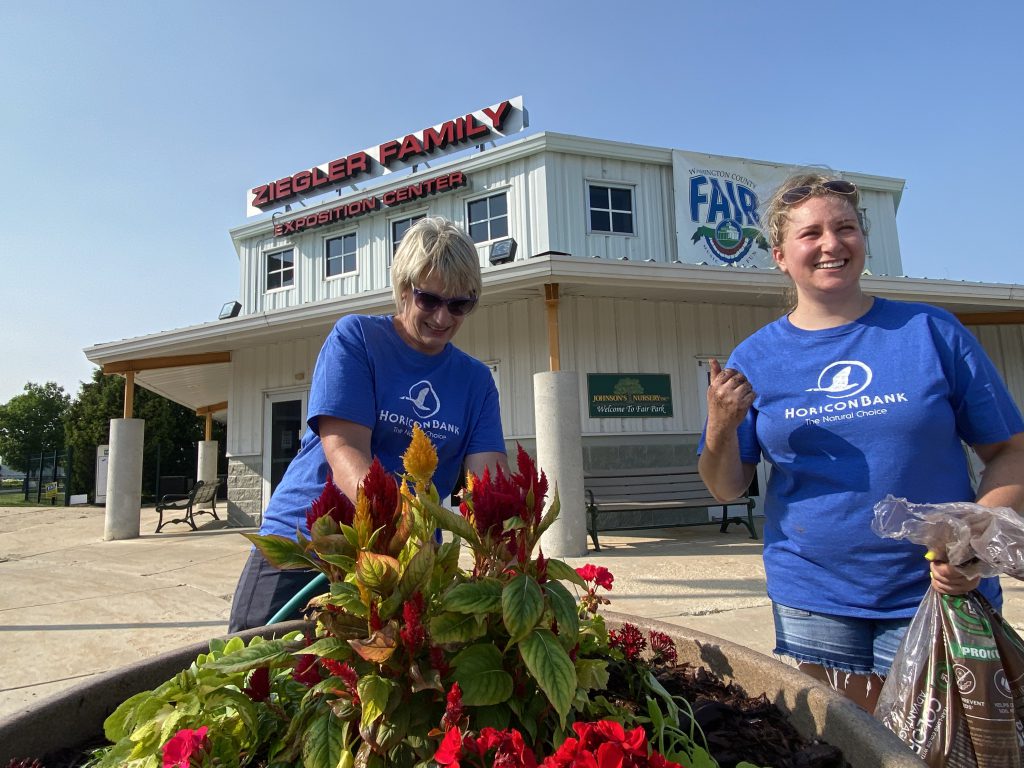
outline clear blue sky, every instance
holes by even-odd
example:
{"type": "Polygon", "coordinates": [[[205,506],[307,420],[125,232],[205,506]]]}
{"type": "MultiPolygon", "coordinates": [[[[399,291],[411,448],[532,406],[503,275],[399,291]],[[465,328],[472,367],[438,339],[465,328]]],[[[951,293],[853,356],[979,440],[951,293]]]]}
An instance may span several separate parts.
{"type": "Polygon", "coordinates": [[[249,187],[519,94],[524,96],[533,131],[541,130],[789,163],[804,163],[907,179],[897,219],[905,271],[909,276],[1024,284],[1024,255],[1018,233],[1023,165],[1024,4],[1016,0],[988,3],[686,1],[459,3],[403,2],[58,2],[4,3],[0,15],[0,274],[2,281],[0,404],[19,393],[26,382],[56,381],[72,394],[92,375],[83,347],[213,320],[222,304],[239,296],[238,262],[227,230],[244,222],[244,191],[249,187]]]}

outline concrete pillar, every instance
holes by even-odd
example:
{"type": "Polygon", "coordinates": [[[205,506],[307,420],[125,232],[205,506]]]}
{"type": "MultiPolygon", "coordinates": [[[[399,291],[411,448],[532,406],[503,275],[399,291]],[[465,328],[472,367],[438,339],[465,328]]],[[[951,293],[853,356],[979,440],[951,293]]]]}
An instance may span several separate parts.
{"type": "Polygon", "coordinates": [[[217,456],[218,442],[214,440],[205,440],[198,443],[197,479],[209,484],[217,481],[217,456]]]}
{"type": "Polygon", "coordinates": [[[143,456],[144,420],[132,418],[111,419],[105,515],[104,541],[137,538],[140,532],[142,472],[143,456]]]}
{"type": "Polygon", "coordinates": [[[587,551],[586,539],[587,535],[584,498],[582,444],[578,377],[575,371],[558,371],[534,373],[534,394],[537,460],[539,468],[544,471],[553,487],[557,483],[561,509],[558,520],[542,535],[542,547],[546,557],[583,557],[587,551]]]}

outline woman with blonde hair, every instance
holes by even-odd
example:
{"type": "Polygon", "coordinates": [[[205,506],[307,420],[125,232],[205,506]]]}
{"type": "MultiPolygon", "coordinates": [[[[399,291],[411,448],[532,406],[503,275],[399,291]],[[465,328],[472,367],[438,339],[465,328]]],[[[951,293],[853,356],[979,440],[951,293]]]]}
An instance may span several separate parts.
{"type": "Polygon", "coordinates": [[[960,594],[977,587],[998,608],[1002,599],[997,579],[969,580],[942,559],[927,566],[920,546],[878,537],[870,530],[874,504],[890,493],[914,502],[976,501],[982,505],[1024,509],[1024,419],[979,342],[949,312],[929,305],[891,301],[864,293],[860,282],[865,266],[865,238],[859,215],[859,189],[850,181],[813,171],[788,178],[768,201],[762,220],[776,265],[792,280],[797,302],[788,314],[754,333],[736,348],[724,369],[712,360],[707,421],[698,459],[701,475],[716,497],[729,500],[744,493],[762,456],[772,467],[765,497],[764,562],[776,628],[776,652],[794,658],[803,671],[826,681],[871,712],[901,639],[929,584],[947,594],[960,594]],[[961,441],[968,443],[985,463],[985,473],[975,494],[961,441]]]}
{"type": "MultiPolygon", "coordinates": [[[[460,228],[441,218],[423,218],[407,231],[395,256],[391,271],[396,313],[388,316],[346,315],[337,322],[320,351],[311,382],[306,430],[298,453],[288,467],[263,516],[260,533],[295,537],[298,529],[307,537],[306,512],[319,496],[330,473],[336,486],[354,503],[357,487],[376,456],[388,472],[398,473],[415,424],[419,424],[435,444],[439,457],[434,483],[442,499],[452,492],[462,468],[481,476],[485,467],[507,469],[497,393],[489,368],[450,343],[478,302],[483,288],[477,248],[460,228]]],[[[234,596],[229,627],[232,632],[263,625],[317,575],[310,571],[277,571],[254,549],[246,563],[234,596]]]]}

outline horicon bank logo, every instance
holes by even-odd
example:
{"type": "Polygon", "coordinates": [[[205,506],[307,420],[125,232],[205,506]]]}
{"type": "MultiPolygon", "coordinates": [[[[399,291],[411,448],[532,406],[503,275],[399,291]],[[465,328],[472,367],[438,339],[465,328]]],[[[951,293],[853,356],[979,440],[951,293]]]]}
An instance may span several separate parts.
{"type": "Polygon", "coordinates": [[[785,407],[784,418],[789,419],[801,419],[811,426],[852,420],[858,418],[884,415],[888,413],[888,406],[910,402],[904,392],[890,392],[882,394],[869,394],[865,392],[874,378],[872,370],[866,363],[854,360],[839,360],[826,365],[818,375],[815,386],[805,388],[804,392],[813,394],[806,398],[806,406],[785,407]],[[825,400],[819,398],[824,394],[825,400]]]}
{"type": "Polygon", "coordinates": [[[704,248],[715,264],[743,265],[744,260],[750,261],[752,248],[756,245],[758,249],[768,252],[768,244],[761,232],[758,211],[759,202],[754,182],[741,174],[721,170],[705,169],[691,169],[689,187],[690,219],[696,227],[690,240],[694,244],[703,241],[704,248]]]}

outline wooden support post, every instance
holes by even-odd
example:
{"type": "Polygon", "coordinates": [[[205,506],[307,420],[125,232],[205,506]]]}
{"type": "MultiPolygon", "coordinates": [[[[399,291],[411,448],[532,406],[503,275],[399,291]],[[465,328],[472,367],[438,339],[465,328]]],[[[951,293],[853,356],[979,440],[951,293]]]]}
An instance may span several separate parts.
{"type": "Polygon", "coordinates": [[[559,284],[553,283],[544,285],[545,301],[547,308],[547,321],[549,352],[549,369],[553,372],[560,371],[560,352],[558,319],[559,297],[559,284]]]}
{"type": "Polygon", "coordinates": [[[124,373],[125,382],[124,399],[124,418],[129,419],[133,418],[134,391],[134,371],[129,370],[124,373]]]}
{"type": "Polygon", "coordinates": [[[208,441],[212,440],[212,426],[213,420],[212,413],[207,413],[205,417],[205,440],[208,441]]]}

